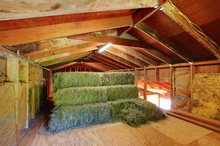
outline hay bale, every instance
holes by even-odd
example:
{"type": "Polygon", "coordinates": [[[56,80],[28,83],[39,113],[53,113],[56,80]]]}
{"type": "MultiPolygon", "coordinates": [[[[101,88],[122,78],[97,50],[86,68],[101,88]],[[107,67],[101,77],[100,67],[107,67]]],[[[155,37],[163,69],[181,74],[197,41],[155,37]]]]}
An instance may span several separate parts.
{"type": "Polygon", "coordinates": [[[84,72],[66,72],[64,73],[57,73],[53,74],[53,91],[56,92],[58,88],[59,89],[71,87],[93,86],[102,86],[121,85],[134,85],[135,81],[135,75],[132,73],[121,72],[117,73],[118,72],[110,73],[102,73],[84,72]]]}
{"type": "Polygon", "coordinates": [[[89,87],[76,87],[61,89],[58,90],[54,97],[54,101],[56,106],[76,105],[80,105],[85,104],[103,102],[112,101],[120,99],[131,98],[138,98],[138,96],[139,90],[137,86],[133,85],[119,85],[117,86],[109,86],[89,87]]]}
{"type": "Polygon", "coordinates": [[[86,72],[66,72],[64,73],[57,73],[53,74],[53,91],[56,92],[58,88],[59,89],[71,87],[89,86],[102,86],[101,79],[98,73],[86,72]]]}
{"type": "Polygon", "coordinates": [[[112,122],[111,119],[111,117],[110,104],[106,103],[100,103],[98,104],[89,104],[77,106],[69,106],[61,107],[57,109],[55,109],[51,115],[51,117],[48,128],[49,128],[48,131],[53,132],[57,132],[69,129],[84,127],[97,124],[100,124],[112,122]]]}
{"type": "Polygon", "coordinates": [[[108,73],[109,72],[105,73],[102,73],[101,76],[102,86],[120,85],[134,85],[135,83],[135,75],[133,73],[123,72],[112,72],[108,73]]]}
{"type": "Polygon", "coordinates": [[[155,105],[151,103],[138,98],[134,99],[123,99],[115,101],[109,101],[105,103],[88,104],[76,106],[70,106],[60,107],[54,110],[54,112],[52,113],[49,125],[49,132],[56,132],[74,128],[78,128],[92,125],[113,122],[122,122],[131,126],[136,127],[146,123],[149,121],[155,121],[166,118],[166,116],[162,110],[155,105]]]}
{"type": "Polygon", "coordinates": [[[59,106],[74,105],[79,105],[93,103],[102,102],[106,102],[107,100],[106,91],[106,87],[73,87],[75,88],[70,88],[60,89],[58,90],[54,97],[55,106],[59,106]]]}

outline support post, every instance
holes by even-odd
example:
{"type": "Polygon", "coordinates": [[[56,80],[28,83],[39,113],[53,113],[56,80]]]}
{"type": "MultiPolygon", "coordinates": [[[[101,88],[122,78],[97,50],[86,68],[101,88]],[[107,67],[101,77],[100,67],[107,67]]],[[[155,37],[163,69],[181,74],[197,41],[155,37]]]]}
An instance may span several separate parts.
{"type": "Polygon", "coordinates": [[[135,77],[136,81],[135,79],[135,85],[138,86],[138,72],[135,66],[135,77]]]}
{"type": "Polygon", "coordinates": [[[32,114],[31,118],[34,119],[35,117],[35,66],[33,65],[29,65],[29,81],[32,81],[32,89],[31,93],[32,91],[31,96],[31,116],[32,114]]]}
{"type": "Polygon", "coordinates": [[[147,71],[145,66],[144,69],[144,100],[147,101],[147,71]]]}
{"type": "Polygon", "coordinates": [[[190,105],[190,111],[192,114],[192,109],[193,95],[193,80],[195,71],[195,67],[192,63],[190,66],[191,76],[191,92],[190,105]]]}
{"type": "Polygon", "coordinates": [[[170,93],[171,107],[172,110],[174,98],[174,94],[173,91],[174,93],[173,88],[173,82],[172,75],[174,71],[174,67],[172,65],[170,68],[170,93]]]}
{"type": "Polygon", "coordinates": [[[157,75],[155,75],[156,79],[156,82],[159,82],[159,70],[156,66],[155,70],[155,74],[157,75]]]}

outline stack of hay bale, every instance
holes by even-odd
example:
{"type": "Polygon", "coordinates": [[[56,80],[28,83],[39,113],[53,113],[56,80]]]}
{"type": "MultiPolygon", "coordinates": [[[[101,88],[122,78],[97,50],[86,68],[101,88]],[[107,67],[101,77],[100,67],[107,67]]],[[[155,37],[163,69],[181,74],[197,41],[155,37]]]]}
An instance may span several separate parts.
{"type": "Polygon", "coordinates": [[[138,98],[139,91],[138,87],[134,85],[135,81],[135,77],[133,73],[119,72],[121,73],[103,73],[81,72],[67,72],[65,73],[56,73],[53,77],[54,81],[53,85],[53,90],[57,91],[54,98],[55,107],[51,116],[48,129],[51,132],[57,132],[69,129],[76,128],[84,127],[92,125],[99,124],[115,122],[121,121],[132,126],[138,126],[146,123],[151,120],[155,120],[164,119],[165,115],[161,109],[156,107],[156,105],[138,98]]]}

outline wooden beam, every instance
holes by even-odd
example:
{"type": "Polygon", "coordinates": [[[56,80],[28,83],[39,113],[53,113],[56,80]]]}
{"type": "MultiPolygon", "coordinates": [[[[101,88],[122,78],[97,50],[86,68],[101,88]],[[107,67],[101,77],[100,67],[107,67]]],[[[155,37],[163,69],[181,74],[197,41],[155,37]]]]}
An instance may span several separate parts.
{"type": "Polygon", "coordinates": [[[156,66],[155,71],[156,82],[159,82],[159,70],[156,66]]]}
{"type": "Polygon", "coordinates": [[[69,38],[80,40],[95,42],[107,43],[111,43],[117,45],[132,47],[143,48],[148,48],[149,46],[149,45],[140,41],[131,40],[127,39],[114,37],[110,36],[102,36],[97,34],[91,33],[87,33],[89,34],[84,34],[68,37],[69,38]]]}
{"type": "Polygon", "coordinates": [[[138,71],[135,67],[135,85],[138,86],[138,71]]]}
{"type": "Polygon", "coordinates": [[[31,28],[17,29],[4,31],[0,31],[0,44],[3,45],[8,45],[10,46],[22,44],[34,42],[51,39],[63,37],[80,34],[98,31],[117,28],[122,27],[128,26],[131,24],[131,20],[132,20],[131,16],[126,16],[122,17],[117,17],[113,18],[101,19],[86,21],[75,22],[60,24],[44,26],[37,27],[31,28]]]}
{"type": "Polygon", "coordinates": [[[86,53],[87,54],[79,55],[79,54],[76,56],[76,57],[73,57],[68,59],[64,59],[64,60],[56,61],[56,62],[52,62],[52,63],[45,64],[44,66],[48,67],[47,66],[56,65],[56,64],[60,64],[60,63],[68,63],[88,56],[90,53],[86,53]],[[78,55],[79,55],[79,56],[78,55]]]}
{"type": "Polygon", "coordinates": [[[119,57],[117,57],[117,56],[110,53],[106,51],[102,51],[104,52],[101,52],[101,54],[116,61],[121,63],[132,68],[136,68],[134,67],[136,66],[131,63],[124,60],[119,57]]]}
{"type": "Polygon", "coordinates": [[[88,64],[92,66],[92,65],[95,66],[96,66],[104,70],[108,70],[113,69],[100,63],[92,63],[88,62],[84,62],[82,63],[88,64]]]}
{"type": "Polygon", "coordinates": [[[121,68],[127,68],[127,66],[121,64],[115,61],[111,60],[104,56],[100,54],[97,53],[93,55],[108,62],[118,66],[121,68]]]}
{"type": "Polygon", "coordinates": [[[114,68],[116,69],[120,69],[121,68],[113,64],[103,60],[103,59],[100,58],[96,56],[92,56],[91,58],[96,60],[100,62],[101,63],[114,68]]]}
{"type": "Polygon", "coordinates": [[[190,91],[191,89],[191,93],[190,104],[190,111],[192,114],[192,109],[193,95],[193,80],[195,71],[195,67],[192,63],[190,66],[191,78],[191,80],[190,85],[191,83],[190,87],[191,85],[190,91]]]}
{"type": "Polygon", "coordinates": [[[113,45],[114,48],[115,46],[115,48],[120,50],[121,51],[134,57],[148,64],[155,65],[159,64],[158,63],[152,59],[134,50],[128,47],[119,46],[113,45]]]}
{"type": "Polygon", "coordinates": [[[162,45],[166,48],[174,53],[183,59],[188,62],[191,62],[192,61],[191,57],[190,57],[185,53],[178,49],[178,47],[172,42],[165,37],[150,26],[143,22],[142,22],[138,24],[136,28],[137,29],[149,37],[153,39],[157,42],[162,45]]]}
{"type": "Polygon", "coordinates": [[[32,83],[32,88],[30,89],[32,89],[31,93],[32,91],[31,96],[31,107],[32,105],[31,110],[31,119],[34,119],[35,117],[35,66],[33,65],[29,65],[29,81],[33,82],[32,83]]]}
{"type": "Polygon", "coordinates": [[[193,37],[206,48],[214,55],[219,59],[220,59],[220,52],[217,48],[212,45],[199,34],[195,31],[190,26],[188,23],[180,14],[174,12],[178,9],[177,7],[170,2],[168,3],[167,3],[163,6],[163,10],[166,15],[167,15],[172,19],[178,24],[193,37]]]}
{"type": "Polygon", "coordinates": [[[174,84],[172,83],[174,83],[173,78],[174,67],[172,65],[170,68],[170,95],[171,105],[171,109],[172,109],[174,101],[174,87],[173,89],[174,84]]]}
{"type": "Polygon", "coordinates": [[[65,57],[59,58],[57,59],[44,62],[41,62],[41,65],[44,65],[52,63],[59,61],[60,61],[72,58],[77,57],[83,55],[85,55],[93,53],[95,51],[87,51],[89,52],[85,52],[77,54],[72,55],[65,57]]]}
{"type": "Polygon", "coordinates": [[[110,47],[106,50],[105,51],[113,54],[129,62],[131,62],[138,66],[142,67],[146,66],[146,64],[128,55],[119,50],[116,49],[112,47],[110,47]]]}
{"type": "Polygon", "coordinates": [[[79,62],[72,62],[58,67],[52,68],[50,69],[53,71],[54,71],[67,67],[77,64],[79,62]]]}
{"type": "Polygon", "coordinates": [[[81,64],[83,65],[90,68],[100,71],[104,72],[106,70],[104,69],[99,66],[94,64],[85,63],[81,64]]]}
{"type": "Polygon", "coordinates": [[[168,1],[163,2],[163,0],[158,7],[154,9],[140,9],[134,14],[132,18],[133,22],[133,24],[129,27],[119,28],[118,31],[118,36],[122,36],[123,34],[127,32],[131,29],[135,27],[135,26],[148,18],[158,11],[161,7],[167,3],[168,1]]]}
{"type": "Polygon", "coordinates": [[[145,67],[144,68],[144,100],[147,101],[147,71],[145,67]]]}
{"type": "Polygon", "coordinates": [[[87,43],[71,46],[63,48],[55,49],[47,51],[43,51],[29,54],[24,55],[27,56],[31,59],[33,60],[41,58],[49,57],[55,55],[61,54],[69,52],[71,54],[77,54],[90,51],[94,49],[94,47],[95,47],[102,44],[103,43],[90,42],[88,43],[87,43]]]}
{"type": "MultiPolygon", "coordinates": [[[[0,20],[16,19],[27,18],[37,17],[50,16],[59,15],[70,14],[99,12],[102,11],[110,11],[117,10],[132,9],[145,8],[154,7],[158,5],[158,0],[134,0],[119,1],[113,0],[96,0],[98,1],[82,0],[68,1],[64,0],[54,1],[54,0],[46,2],[42,1],[28,0],[27,2],[23,3],[19,3],[18,4],[16,0],[1,0],[1,5],[5,5],[1,9],[0,20]]],[[[91,17],[93,16],[92,14],[91,17]]]]}

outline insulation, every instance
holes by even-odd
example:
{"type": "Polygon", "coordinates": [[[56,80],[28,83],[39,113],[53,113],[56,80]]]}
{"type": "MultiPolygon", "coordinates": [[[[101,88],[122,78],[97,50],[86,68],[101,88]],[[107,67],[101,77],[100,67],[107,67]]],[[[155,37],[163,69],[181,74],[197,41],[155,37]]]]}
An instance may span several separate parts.
{"type": "Polygon", "coordinates": [[[117,86],[109,86],[89,87],[76,87],[61,89],[59,89],[55,95],[54,100],[56,106],[75,105],[80,105],[84,104],[102,102],[113,101],[118,99],[133,98],[138,98],[138,96],[139,90],[137,86],[133,85],[119,85],[117,86]]]}
{"type": "Polygon", "coordinates": [[[193,88],[193,100],[192,113],[202,116],[220,121],[220,77],[220,73],[196,73],[195,75],[194,73],[193,88]]]}
{"type": "Polygon", "coordinates": [[[134,85],[135,81],[135,75],[132,73],[119,72],[117,73],[101,73],[83,72],[66,72],[64,73],[55,73],[53,76],[53,91],[56,92],[58,88],[59,89],[71,87],[91,86],[102,86],[121,85],[134,85]]]}
{"type": "Polygon", "coordinates": [[[134,127],[139,126],[148,122],[149,121],[155,120],[164,119],[166,116],[160,108],[156,107],[156,105],[138,98],[134,99],[123,99],[115,101],[109,101],[105,103],[88,104],[75,106],[69,106],[59,107],[52,112],[49,124],[48,130],[51,132],[56,132],[74,128],[78,128],[97,124],[100,124],[112,122],[116,122],[120,121],[134,127]]]}

